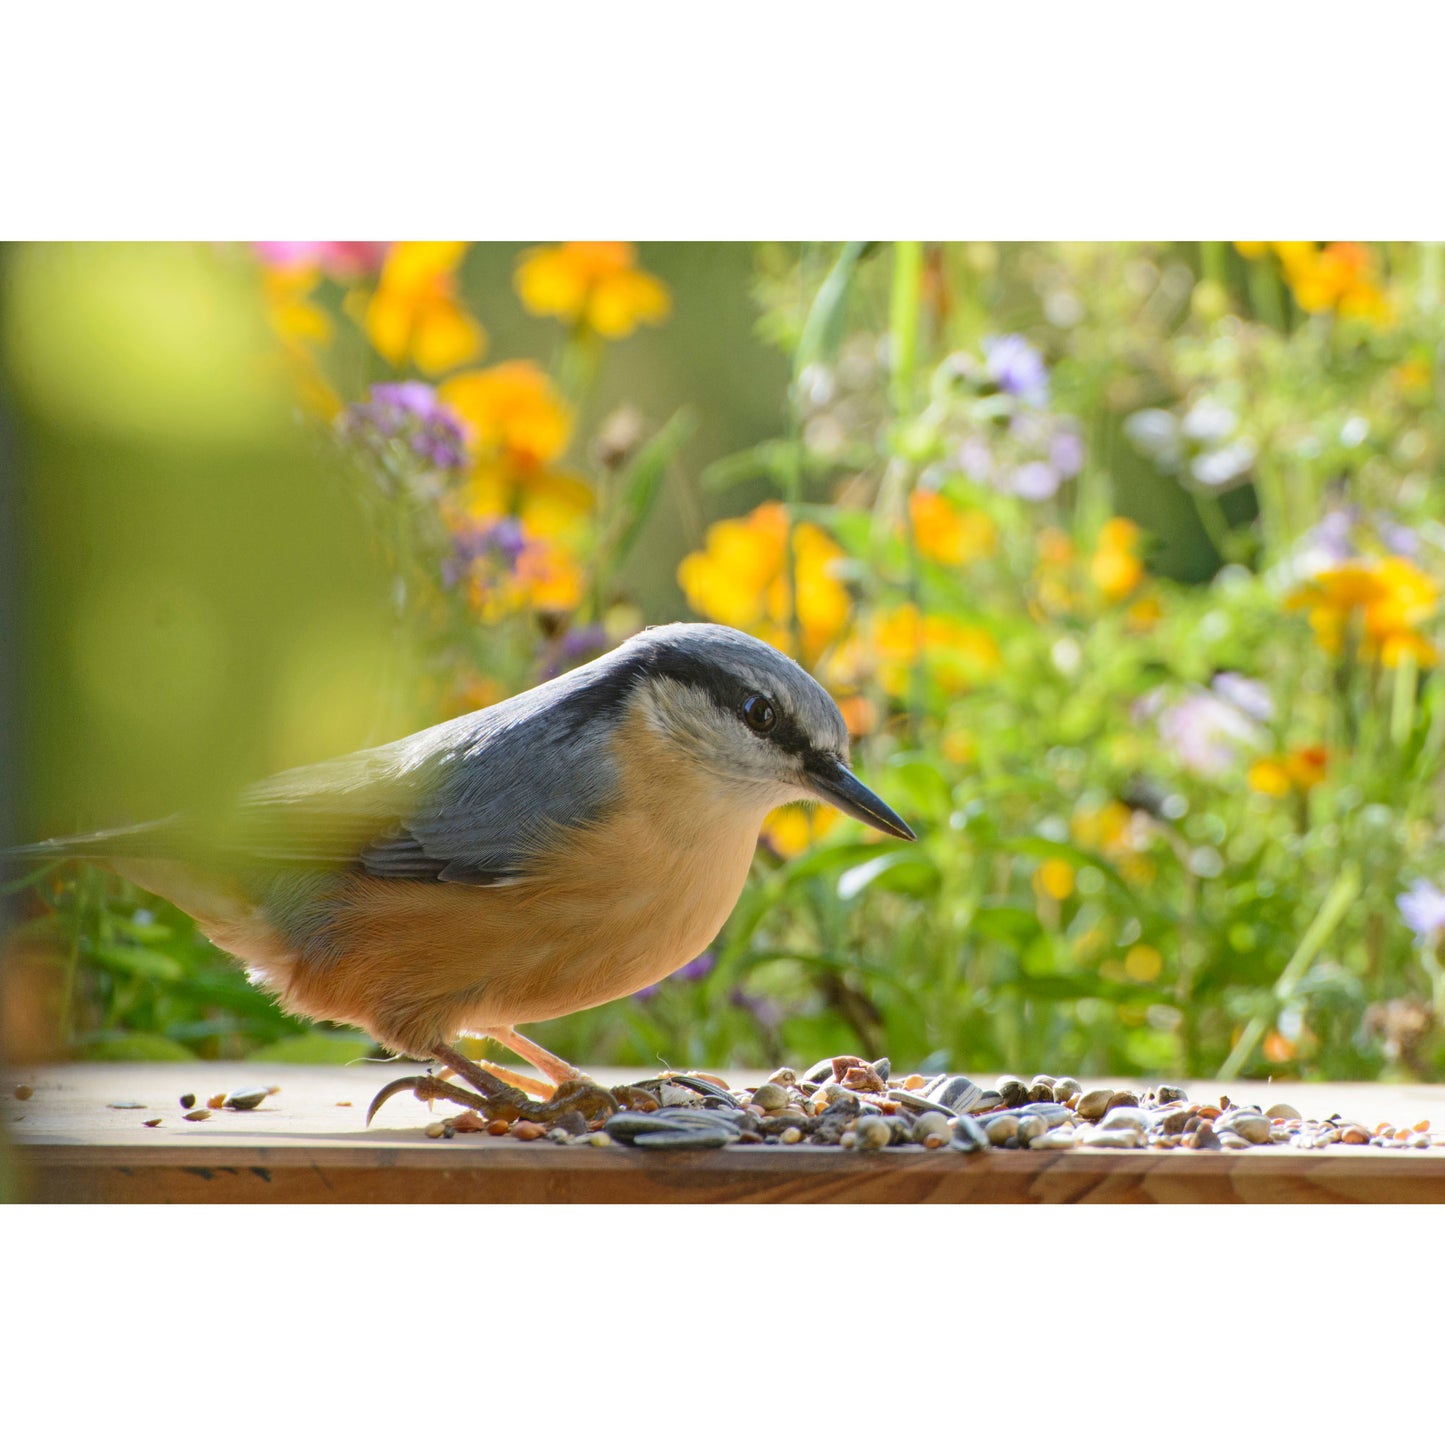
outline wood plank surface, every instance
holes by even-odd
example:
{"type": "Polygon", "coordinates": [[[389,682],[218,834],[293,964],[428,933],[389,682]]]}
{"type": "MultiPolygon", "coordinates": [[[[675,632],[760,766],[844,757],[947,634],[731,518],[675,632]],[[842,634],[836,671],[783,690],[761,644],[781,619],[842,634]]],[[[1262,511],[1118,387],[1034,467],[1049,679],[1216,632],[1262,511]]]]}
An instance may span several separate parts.
{"type": "MultiPolygon", "coordinates": [[[[758,1145],[664,1154],[618,1145],[600,1148],[467,1134],[433,1141],[422,1130],[436,1114],[407,1095],[391,1100],[368,1130],[364,1111],[374,1092],[407,1066],[360,1064],[349,1068],[198,1063],[67,1065],[0,1074],[0,1119],[28,1201],[41,1202],[529,1203],[904,1202],[1445,1202],[1445,1148],[1388,1150],[1343,1144],[1310,1151],[1278,1146],[1226,1152],[1104,1150],[955,1152],[897,1148],[872,1155],[812,1146],[758,1145]],[[209,1119],[188,1123],[180,1099],[275,1085],[281,1090],[252,1112],[213,1111],[209,1119]],[[34,1089],[28,1100],[13,1097],[17,1084],[34,1089]]],[[[1445,1139],[1445,1086],[1242,1084],[1226,1086],[1236,1102],[1291,1102],[1308,1118],[1340,1113],[1372,1127],[1383,1121],[1405,1127],[1429,1118],[1445,1139]]],[[[1186,1085],[1193,1100],[1217,1102],[1219,1084],[1186,1085]]],[[[596,1070],[605,1084],[631,1079],[638,1071],[596,1070]]],[[[730,1083],[755,1084],[759,1076],[735,1070],[730,1083]]]]}

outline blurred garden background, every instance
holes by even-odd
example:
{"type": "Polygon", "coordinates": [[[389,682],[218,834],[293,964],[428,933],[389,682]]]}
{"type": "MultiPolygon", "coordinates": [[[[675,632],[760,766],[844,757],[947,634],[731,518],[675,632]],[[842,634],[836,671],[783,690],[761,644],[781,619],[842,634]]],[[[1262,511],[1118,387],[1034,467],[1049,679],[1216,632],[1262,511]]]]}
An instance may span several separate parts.
{"type": "MultiPolygon", "coordinates": [[[[744,898],[711,951],[647,994],[527,1031],[565,1057],[641,1067],[800,1063],[842,1052],[973,1072],[1434,1079],[1445,1056],[1445,677],[1440,664],[1445,246],[1312,241],[1171,243],[511,244],[323,242],[210,245],[13,245],[0,249],[0,466],[4,469],[5,833],[16,842],[210,806],[264,773],[381,742],[537,683],[656,621],[705,617],[752,631],[799,657],[835,694],[853,731],[858,770],[920,833],[916,846],[887,841],[826,810],[786,809],[770,818],[744,898]]],[[[8,882],[0,1047],[7,1059],[240,1057],[337,1062],[371,1051],[361,1035],[286,1017],[174,909],[100,871],[71,866],[8,882]]]]}

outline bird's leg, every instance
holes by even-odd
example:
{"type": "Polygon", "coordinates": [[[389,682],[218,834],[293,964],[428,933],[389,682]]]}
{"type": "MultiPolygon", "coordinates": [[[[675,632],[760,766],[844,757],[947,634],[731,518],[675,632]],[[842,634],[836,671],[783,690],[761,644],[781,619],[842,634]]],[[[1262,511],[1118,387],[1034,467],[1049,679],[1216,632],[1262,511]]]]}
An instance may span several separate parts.
{"type": "Polygon", "coordinates": [[[493,1026],[486,1030],[487,1034],[497,1042],[510,1049],[545,1074],[556,1084],[585,1080],[586,1076],[567,1062],[509,1028],[493,1026]]]}
{"type": "MultiPolygon", "coordinates": [[[[476,1061],[478,1065],[496,1078],[505,1083],[544,1100],[550,1097],[555,1090],[553,1085],[517,1072],[486,1059],[476,1061]]],[[[451,1077],[454,1072],[449,1066],[440,1071],[438,1077],[445,1079],[451,1077]]]]}

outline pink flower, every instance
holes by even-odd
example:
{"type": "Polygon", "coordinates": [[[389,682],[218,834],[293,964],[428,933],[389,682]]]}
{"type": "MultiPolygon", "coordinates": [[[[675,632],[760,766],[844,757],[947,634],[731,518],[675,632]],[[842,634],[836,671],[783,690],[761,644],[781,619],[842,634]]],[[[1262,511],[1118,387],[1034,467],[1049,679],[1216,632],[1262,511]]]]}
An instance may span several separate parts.
{"type": "Polygon", "coordinates": [[[369,241],[323,241],[301,242],[270,241],[252,243],[253,250],[268,269],[284,271],[312,265],[339,280],[350,280],[379,271],[390,243],[369,241]]]}

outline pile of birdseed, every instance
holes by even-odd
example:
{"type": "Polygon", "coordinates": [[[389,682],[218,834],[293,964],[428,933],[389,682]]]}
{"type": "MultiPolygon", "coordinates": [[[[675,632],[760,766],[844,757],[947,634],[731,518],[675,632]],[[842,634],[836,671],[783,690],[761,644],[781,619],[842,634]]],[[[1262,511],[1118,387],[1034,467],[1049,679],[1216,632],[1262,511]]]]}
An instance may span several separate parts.
{"type": "Polygon", "coordinates": [[[549,1139],[557,1143],[622,1144],[656,1150],[700,1149],[740,1144],[829,1146],[865,1151],[898,1148],[950,1149],[965,1153],[996,1149],[1058,1150],[1072,1148],[1238,1150],[1275,1146],[1310,1149],[1332,1144],[1424,1149],[1434,1144],[1428,1119],[1407,1127],[1349,1121],[1337,1114],[1323,1120],[1307,1119],[1285,1102],[1262,1108],[1221,1097],[1217,1103],[1192,1102],[1181,1087],[1163,1084],[1138,1094],[1104,1087],[1086,1092],[1077,1079],[1040,1074],[1028,1081],[1006,1074],[988,1089],[959,1074],[891,1078],[890,1061],[841,1056],[820,1061],[802,1074],[783,1067],[756,1088],[733,1089],[715,1075],[674,1073],[612,1090],[621,1108],[603,1122],[565,1115],[553,1123],[486,1121],[473,1112],[427,1126],[432,1138],[480,1130],[521,1139],[549,1139]]]}

